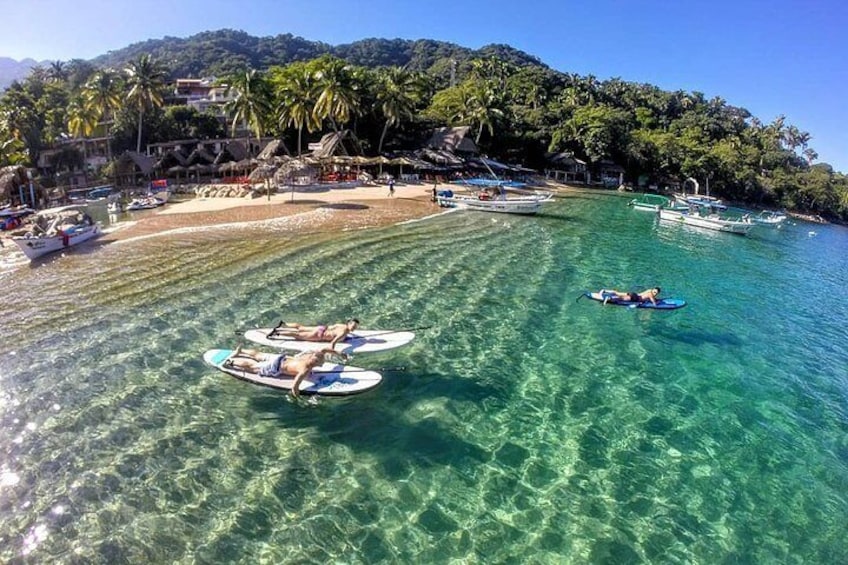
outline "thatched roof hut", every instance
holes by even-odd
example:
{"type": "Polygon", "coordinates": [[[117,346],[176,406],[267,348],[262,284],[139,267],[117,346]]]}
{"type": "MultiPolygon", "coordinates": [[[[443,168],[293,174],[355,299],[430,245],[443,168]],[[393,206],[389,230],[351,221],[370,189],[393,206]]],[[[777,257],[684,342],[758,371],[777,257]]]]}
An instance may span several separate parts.
{"type": "Polygon", "coordinates": [[[268,161],[276,157],[285,155],[286,157],[291,155],[282,139],[276,139],[269,142],[257,156],[256,158],[261,161],[268,161]]]}
{"type": "Polygon", "coordinates": [[[312,152],[312,156],[319,159],[332,157],[338,154],[346,156],[358,154],[359,141],[355,135],[351,130],[343,130],[339,133],[331,132],[324,135],[319,142],[319,147],[312,152]]]}
{"type": "Polygon", "coordinates": [[[185,156],[179,150],[169,150],[155,163],[154,168],[155,170],[166,171],[176,166],[184,167],[188,164],[185,156]]]}
{"type": "Polygon", "coordinates": [[[216,157],[200,144],[189,154],[186,160],[186,165],[190,166],[193,165],[209,165],[213,163],[216,157]]]}
{"type": "Polygon", "coordinates": [[[132,151],[126,151],[115,161],[115,171],[116,175],[121,182],[132,184],[138,183],[138,177],[149,177],[153,171],[155,162],[153,158],[138,152],[132,151]]]}
{"type": "Polygon", "coordinates": [[[458,153],[479,154],[479,150],[476,144],[468,135],[470,131],[470,126],[460,126],[456,127],[442,127],[435,130],[424,147],[439,151],[446,151],[452,153],[458,153]]]}

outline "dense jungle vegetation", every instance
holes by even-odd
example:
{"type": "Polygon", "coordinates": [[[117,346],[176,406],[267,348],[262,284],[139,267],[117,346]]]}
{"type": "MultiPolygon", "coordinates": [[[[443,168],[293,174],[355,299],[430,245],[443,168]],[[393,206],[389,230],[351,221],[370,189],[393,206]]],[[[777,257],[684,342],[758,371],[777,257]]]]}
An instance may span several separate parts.
{"type": "MultiPolygon", "coordinates": [[[[434,126],[468,125],[481,150],[491,157],[539,169],[549,167],[546,155],[565,152],[592,165],[608,159],[624,167],[626,180],[634,184],[673,184],[689,177],[708,182],[712,193],[730,200],[820,214],[834,220],[848,220],[848,177],[818,160],[809,135],[780,117],[768,123],[718,97],[708,99],[700,92],[670,91],[617,78],[605,80],[552,70],[536,58],[503,44],[473,50],[434,40],[367,39],[346,45],[332,46],[288,35],[259,38],[238,31],[220,30],[183,39],[170,37],[135,44],[89,61],[73,60],[36,68],[27,78],[12,84],[0,97],[0,164],[36,165],[41,151],[67,138],[111,135],[110,154],[142,149],[148,143],[182,139],[207,139],[229,135],[242,123],[256,136],[281,136],[294,153],[331,130],[353,129],[368,155],[418,148],[434,126]],[[226,107],[227,123],[183,105],[173,105],[173,79],[215,76],[235,97],[226,107]]],[[[54,168],[82,163],[83,156],[69,148],[55,157],[54,168]]]]}

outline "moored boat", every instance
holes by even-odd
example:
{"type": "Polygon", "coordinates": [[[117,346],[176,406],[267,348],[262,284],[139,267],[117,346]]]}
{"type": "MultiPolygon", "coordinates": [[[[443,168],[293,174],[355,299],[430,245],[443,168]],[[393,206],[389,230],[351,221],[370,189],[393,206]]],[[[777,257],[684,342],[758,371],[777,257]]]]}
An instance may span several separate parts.
{"type": "Polygon", "coordinates": [[[531,194],[512,196],[507,196],[505,192],[493,197],[488,191],[481,191],[475,195],[458,195],[449,190],[436,192],[436,200],[440,206],[445,207],[490,212],[530,215],[538,213],[544,204],[551,201],[553,195],[549,193],[539,194],[535,193],[531,194]]]}
{"type": "Polygon", "coordinates": [[[762,211],[761,213],[751,218],[756,224],[768,227],[779,228],[786,221],[787,217],[784,213],[772,211],[762,211]]]}
{"type": "Polygon", "coordinates": [[[662,208],[667,208],[670,203],[670,199],[662,195],[645,193],[633,199],[627,204],[637,210],[642,210],[655,212],[662,208]]]}
{"type": "Polygon", "coordinates": [[[49,253],[65,249],[89,240],[101,234],[101,227],[83,210],[77,206],[67,206],[40,211],[28,218],[24,228],[16,232],[11,238],[31,261],[49,253]]]}
{"type": "Polygon", "coordinates": [[[660,209],[658,213],[661,220],[669,221],[711,230],[742,235],[747,235],[751,229],[756,225],[749,220],[733,220],[721,218],[716,215],[702,216],[693,213],[682,211],[660,209]]]}

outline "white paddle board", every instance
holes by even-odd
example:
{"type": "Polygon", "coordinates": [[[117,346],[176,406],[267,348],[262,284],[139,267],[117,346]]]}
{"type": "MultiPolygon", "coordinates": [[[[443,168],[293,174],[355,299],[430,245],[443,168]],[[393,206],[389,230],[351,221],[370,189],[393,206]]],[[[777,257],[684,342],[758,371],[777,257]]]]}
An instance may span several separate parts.
{"type": "MultiPolygon", "coordinates": [[[[377,372],[350,366],[328,363],[324,363],[314,369],[312,373],[302,380],[299,387],[299,392],[305,394],[330,395],[348,395],[361,393],[374,388],[380,384],[382,380],[381,374],[377,372]]],[[[232,355],[233,351],[226,349],[212,349],[205,352],[203,356],[205,362],[214,367],[236,378],[268,387],[290,391],[294,381],[294,377],[266,377],[241,369],[224,365],[225,361],[232,355]]]]}
{"type": "MultiPolygon", "coordinates": [[[[407,344],[415,338],[415,333],[407,331],[375,330],[355,330],[344,339],[337,343],[334,349],[338,352],[348,354],[376,352],[383,351],[399,347],[407,344]]],[[[245,332],[244,337],[249,340],[258,344],[294,351],[313,351],[329,347],[329,342],[307,341],[298,340],[290,336],[273,333],[273,328],[257,328],[245,332]]]]}

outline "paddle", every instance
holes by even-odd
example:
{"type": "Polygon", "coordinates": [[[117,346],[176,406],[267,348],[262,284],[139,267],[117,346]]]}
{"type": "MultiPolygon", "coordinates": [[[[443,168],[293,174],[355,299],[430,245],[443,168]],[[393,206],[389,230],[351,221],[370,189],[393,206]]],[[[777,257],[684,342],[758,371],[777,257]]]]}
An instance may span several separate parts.
{"type": "Polygon", "coordinates": [[[408,328],[404,329],[383,331],[372,334],[365,336],[356,335],[355,333],[348,334],[348,338],[370,339],[370,338],[382,335],[405,332],[411,332],[425,330],[434,327],[431,325],[427,326],[408,328]]]}
{"type": "Polygon", "coordinates": [[[399,372],[407,370],[405,366],[398,366],[396,367],[381,367],[370,369],[365,368],[349,369],[344,369],[343,371],[333,370],[314,370],[310,372],[313,374],[336,373],[342,372],[346,373],[351,372],[369,372],[373,371],[382,372],[399,372]]]}

